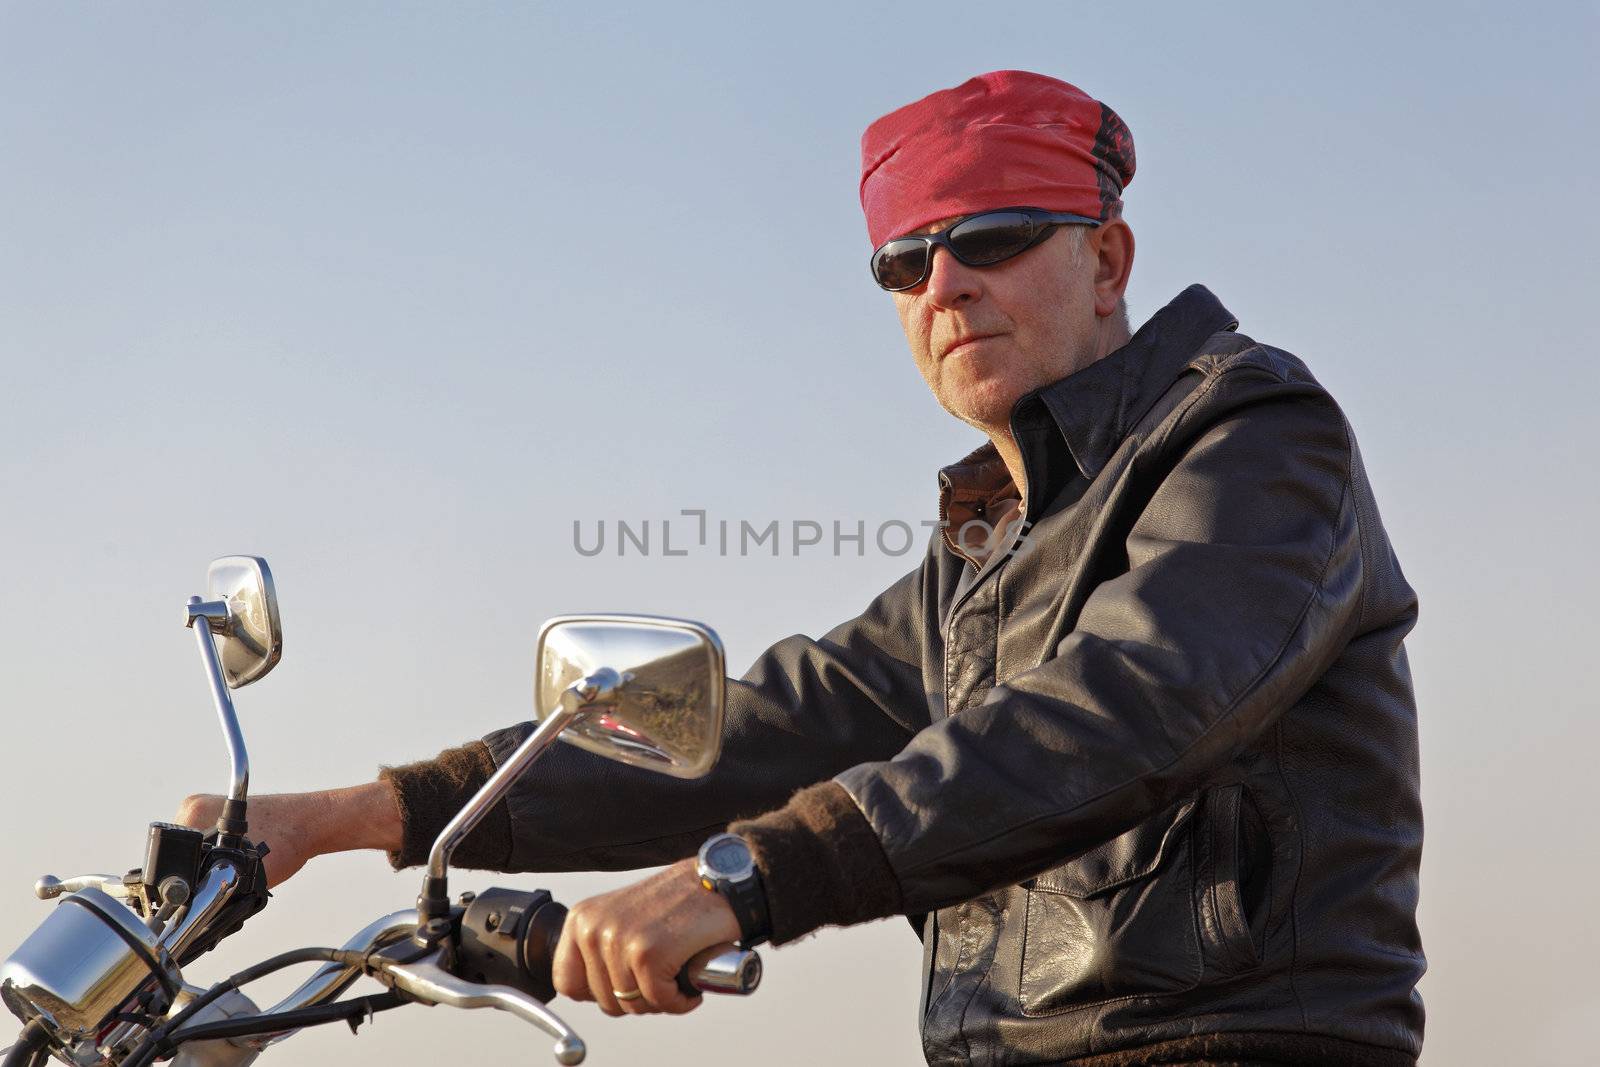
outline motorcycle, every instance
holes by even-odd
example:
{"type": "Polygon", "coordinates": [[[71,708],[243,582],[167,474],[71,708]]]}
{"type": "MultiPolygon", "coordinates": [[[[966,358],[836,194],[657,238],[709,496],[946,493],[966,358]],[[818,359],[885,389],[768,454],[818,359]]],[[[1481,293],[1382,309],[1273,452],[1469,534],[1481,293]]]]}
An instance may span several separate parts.
{"type": "MultiPolygon", "coordinates": [[[[495,1009],[518,1016],[555,1039],[553,1054],[561,1065],[583,1062],[586,1044],[546,1005],[555,995],[550,966],[567,910],[547,892],[492,888],[450,899],[447,874],[454,850],[542,753],[558,740],[657,773],[692,779],[707,774],[719,756],[724,700],[724,655],[716,633],[695,622],[640,615],[562,616],[545,622],[536,641],[535,729],[434,840],[416,906],[381,916],[337,948],[319,947],[284,951],[208,987],[189,983],[183,970],[263,909],[269,900],[263,863],[270,844],[248,838],[248,757],[230,691],[262,679],[282,658],[282,624],[270,569],[260,557],[230,555],[209,565],[206,597],[189,598],[183,620],[194,633],[230,757],[230,788],[216,825],[209,833],[163,822],[150,823],[142,865],[122,876],[93,874],[63,879],[45,875],[34,886],[39,899],[58,901],[53,911],[0,966],[0,999],[25,1025],[0,1067],[35,1067],[53,1057],[74,1067],[143,1067],[168,1056],[179,1067],[243,1067],[305,1027],[343,1021],[352,1026],[407,1003],[495,1009]],[[284,999],[263,1011],[239,988],[268,974],[309,961],[323,966],[284,999]],[[338,999],[363,975],[385,986],[382,993],[338,999]]],[[[750,994],[761,981],[761,957],[750,951],[708,949],[685,965],[677,980],[685,993],[750,994]]]]}

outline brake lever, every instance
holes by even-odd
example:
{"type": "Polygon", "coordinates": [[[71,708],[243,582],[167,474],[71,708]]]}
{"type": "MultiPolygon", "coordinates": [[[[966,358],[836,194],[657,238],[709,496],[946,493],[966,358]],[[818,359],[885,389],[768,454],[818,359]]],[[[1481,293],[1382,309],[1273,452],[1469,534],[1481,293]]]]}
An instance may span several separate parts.
{"type": "Polygon", "coordinates": [[[463,1009],[492,1008],[516,1015],[557,1039],[553,1050],[556,1061],[564,1066],[582,1063],[586,1053],[584,1041],[545,1005],[529,995],[505,985],[471,983],[450,974],[437,965],[443,954],[441,949],[415,962],[400,963],[381,956],[371,958],[374,977],[388,986],[426,1004],[440,1004],[463,1009]]]}

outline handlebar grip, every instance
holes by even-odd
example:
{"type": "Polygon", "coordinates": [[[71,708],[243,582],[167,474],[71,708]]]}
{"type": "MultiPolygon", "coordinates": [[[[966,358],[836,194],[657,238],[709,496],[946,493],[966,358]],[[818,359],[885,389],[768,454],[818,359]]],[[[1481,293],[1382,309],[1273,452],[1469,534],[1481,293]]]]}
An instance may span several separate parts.
{"type": "MultiPolygon", "coordinates": [[[[554,998],[553,960],[568,910],[542,890],[530,893],[494,888],[477,896],[462,918],[460,942],[464,976],[480,982],[498,982],[520,988],[547,1002],[554,998]]],[[[746,996],[759,986],[763,963],[756,952],[718,946],[703,951],[687,962],[677,977],[677,984],[686,996],[697,996],[704,992],[746,996]]]]}
{"type": "Polygon", "coordinates": [[[733,995],[748,995],[758,988],[762,975],[762,959],[754,950],[726,949],[714,946],[700,953],[687,962],[677,976],[678,987],[687,996],[695,996],[702,992],[712,992],[733,995]]]}
{"type": "MultiPolygon", "coordinates": [[[[676,977],[677,986],[686,996],[695,997],[707,992],[731,995],[749,995],[759,986],[762,975],[762,960],[755,951],[714,946],[699,953],[685,964],[676,977]]],[[[530,918],[530,928],[537,929],[539,942],[543,949],[542,973],[548,974],[567,912],[564,906],[552,901],[537,909],[530,918]]],[[[525,959],[531,963],[536,955],[533,951],[526,951],[525,959]]],[[[530,933],[529,942],[535,937],[530,933]]]]}

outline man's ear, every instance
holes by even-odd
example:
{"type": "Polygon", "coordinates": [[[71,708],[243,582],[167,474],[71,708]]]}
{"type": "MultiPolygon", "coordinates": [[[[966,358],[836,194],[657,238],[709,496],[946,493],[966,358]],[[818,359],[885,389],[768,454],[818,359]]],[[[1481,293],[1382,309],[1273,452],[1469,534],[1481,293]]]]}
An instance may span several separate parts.
{"type": "Polygon", "coordinates": [[[1096,227],[1091,236],[1091,249],[1096,257],[1094,281],[1095,314],[1103,318],[1113,314],[1123,299],[1128,283],[1134,258],[1135,245],[1131,227],[1120,217],[1096,227]]]}

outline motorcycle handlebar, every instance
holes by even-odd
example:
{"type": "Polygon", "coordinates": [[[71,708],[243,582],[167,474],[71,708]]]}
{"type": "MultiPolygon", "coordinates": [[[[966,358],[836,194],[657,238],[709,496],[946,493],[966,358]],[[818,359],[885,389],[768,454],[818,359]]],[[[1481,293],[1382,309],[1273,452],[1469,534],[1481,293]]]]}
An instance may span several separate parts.
{"type": "MultiPolygon", "coordinates": [[[[547,1003],[554,998],[553,959],[568,912],[543,889],[530,892],[495,888],[463,899],[464,909],[456,911],[457,939],[448,973],[429,962],[434,984],[451,990],[473,988],[459,983],[511,987],[495,994],[503,999],[517,991],[547,1003]]],[[[223,1036],[218,1022],[205,1023],[189,1034],[188,1019],[218,995],[290,963],[316,959],[332,961],[271,1010],[226,1021],[227,1036],[242,1047],[258,1051],[293,1034],[299,1027],[353,1016],[349,1006],[317,1006],[339,995],[359,974],[372,968],[368,953],[404,939],[406,932],[415,928],[416,912],[408,909],[375,921],[340,949],[304,949],[274,957],[211,988],[180,1011],[161,1030],[150,1034],[127,1063],[146,1063],[162,1047],[173,1048],[190,1038],[223,1036]]],[[[719,947],[705,950],[686,963],[676,978],[680,989],[691,998],[705,992],[747,996],[759,986],[763,965],[757,952],[719,947]]],[[[49,1034],[35,1019],[14,1048],[0,1051],[5,1067],[34,1062],[49,1034]]],[[[548,1022],[572,1038],[557,1049],[559,1062],[577,1062],[583,1045],[551,1015],[548,1022]]],[[[425,979],[422,961],[414,965],[396,964],[391,971],[425,979]]],[[[361,998],[363,1011],[374,1007],[381,998],[361,998]]],[[[524,1002],[527,1012],[546,1013],[540,1004],[524,1002]]],[[[479,1007],[487,1005],[475,1000],[455,1006],[479,1007]]]]}

